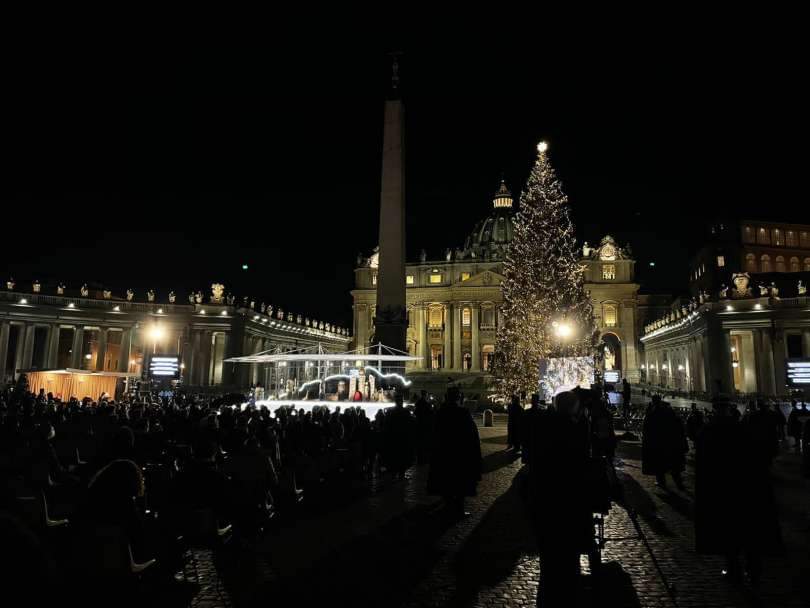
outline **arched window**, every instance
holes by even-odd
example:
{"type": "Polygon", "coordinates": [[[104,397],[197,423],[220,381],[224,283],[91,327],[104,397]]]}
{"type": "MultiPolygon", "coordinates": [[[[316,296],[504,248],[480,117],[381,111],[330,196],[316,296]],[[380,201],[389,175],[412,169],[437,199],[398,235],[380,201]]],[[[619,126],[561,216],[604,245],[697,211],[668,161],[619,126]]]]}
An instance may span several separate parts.
{"type": "Polygon", "coordinates": [[[785,260],[783,256],[777,256],[776,259],[776,271],[779,272],[786,272],[786,269],[785,260]]]}
{"type": "Polygon", "coordinates": [[[442,346],[438,345],[431,345],[431,369],[436,370],[440,369],[442,365],[443,354],[442,350],[442,346]]]}
{"type": "Polygon", "coordinates": [[[443,324],[443,308],[439,305],[429,307],[429,326],[432,328],[441,328],[443,324]]]}
{"type": "Polygon", "coordinates": [[[760,244],[770,244],[770,231],[763,227],[758,229],[757,236],[757,242],[760,244]]]}
{"type": "Polygon", "coordinates": [[[605,327],[615,327],[617,324],[617,320],[618,314],[617,305],[612,303],[604,303],[603,306],[603,319],[605,327]]]}
{"type": "Polygon", "coordinates": [[[494,345],[483,345],[482,350],[482,371],[491,371],[494,358],[494,345]]]}
{"type": "Polygon", "coordinates": [[[790,271],[793,272],[799,272],[801,268],[800,267],[800,263],[799,258],[794,256],[790,258],[790,271]]]}
{"type": "Polygon", "coordinates": [[[810,271],[810,257],[806,258],[805,258],[803,263],[804,269],[804,271],[810,271]]]}
{"type": "Polygon", "coordinates": [[[757,267],[756,258],[753,253],[746,254],[746,272],[753,273],[757,272],[757,267]]]}
{"type": "Polygon", "coordinates": [[[468,372],[471,368],[472,361],[472,357],[471,353],[467,352],[466,351],[463,355],[463,370],[468,372]]]}
{"type": "Polygon", "coordinates": [[[766,273],[771,271],[771,267],[770,256],[764,253],[761,257],[761,272],[766,273]]]}

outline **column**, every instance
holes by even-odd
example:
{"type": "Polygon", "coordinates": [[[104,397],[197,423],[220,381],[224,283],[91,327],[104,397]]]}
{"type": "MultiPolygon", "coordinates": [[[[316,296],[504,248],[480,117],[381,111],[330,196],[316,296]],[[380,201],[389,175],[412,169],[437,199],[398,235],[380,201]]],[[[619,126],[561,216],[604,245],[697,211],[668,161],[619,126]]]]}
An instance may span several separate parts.
{"type": "Polygon", "coordinates": [[[8,355],[8,347],[10,331],[10,322],[4,321],[0,323],[0,382],[5,382],[6,378],[6,366],[8,355]]]}
{"type": "Polygon", "coordinates": [[[471,305],[471,323],[472,339],[471,341],[472,371],[477,372],[481,370],[481,356],[479,340],[479,304],[476,302],[471,305]]]}
{"type": "Polygon", "coordinates": [[[451,354],[452,344],[453,314],[453,304],[448,302],[445,306],[444,315],[444,339],[443,362],[443,369],[448,370],[452,368],[452,358],[451,354]]]}
{"type": "Polygon", "coordinates": [[[71,368],[77,369],[81,369],[81,362],[84,327],[82,326],[75,326],[73,340],[71,356],[71,368]]]}
{"type": "Polygon", "coordinates": [[[774,384],[775,394],[782,395],[786,393],[786,358],[784,332],[782,329],[773,329],[773,358],[774,384]]]}
{"type": "Polygon", "coordinates": [[[104,371],[105,367],[105,363],[107,343],[107,339],[108,329],[105,327],[100,327],[98,335],[99,335],[97,348],[96,363],[96,371],[104,371]]]}
{"type": "Polygon", "coordinates": [[[810,358],[810,329],[803,329],[803,356],[806,358],[810,358]]]}
{"type": "Polygon", "coordinates": [[[201,375],[200,370],[201,366],[200,362],[201,334],[200,330],[191,330],[191,345],[190,350],[186,359],[186,364],[188,372],[189,383],[195,386],[200,384],[200,379],[201,375]]]}
{"type": "Polygon", "coordinates": [[[419,352],[420,360],[419,365],[419,369],[430,369],[430,365],[427,332],[427,307],[423,304],[419,304],[417,309],[417,319],[419,323],[418,328],[419,352]]]}
{"type": "Polygon", "coordinates": [[[461,349],[463,332],[462,334],[461,317],[462,306],[459,304],[455,304],[453,312],[453,370],[462,371],[462,354],[461,349]]]}
{"type": "Polygon", "coordinates": [[[58,353],[60,333],[61,329],[59,325],[57,324],[49,326],[49,336],[48,351],[45,368],[53,369],[58,366],[58,353]]]}
{"type": "Polygon", "coordinates": [[[32,323],[27,323],[25,327],[24,338],[24,346],[21,367],[24,369],[30,369],[32,365],[33,351],[34,345],[35,325],[32,323]]]}
{"type": "Polygon", "coordinates": [[[117,372],[129,372],[129,364],[131,353],[132,333],[132,329],[127,328],[122,331],[117,372]]]}
{"type": "Polygon", "coordinates": [[[200,363],[201,367],[200,372],[200,384],[203,386],[208,386],[210,382],[210,357],[212,336],[210,331],[201,331],[200,358],[200,363]]]}

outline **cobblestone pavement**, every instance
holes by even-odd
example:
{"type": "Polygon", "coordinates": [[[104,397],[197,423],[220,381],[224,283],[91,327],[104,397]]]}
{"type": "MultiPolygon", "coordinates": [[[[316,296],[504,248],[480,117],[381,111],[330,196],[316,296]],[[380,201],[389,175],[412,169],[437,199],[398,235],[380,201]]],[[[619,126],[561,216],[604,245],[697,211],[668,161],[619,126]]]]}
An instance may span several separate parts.
{"type": "MultiPolygon", "coordinates": [[[[441,518],[437,500],[424,494],[425,469],[416,467],[405,482],[382,484],[342,502],[322,515],[316,513],[279,524],[254,551],[241,551],[214,562],[209,554],[202,559],[201,590],[192,603],[196,606],[283,606],[510,607],[535,605],[539,576],[539,566],[533,536],[515,479],[521,465],[505,449],[505,426],[480,429],[486,471],[477,497],[469,501],[470,518],[454,523],[441,518]],[[226,573],[217,585],[217,572],[226,573]]],[[[798,457],[783,453],[776,466],[777,489],[788,556],[769,560],[759,593],[731,587],[718,579],[722,561],[693,552],[691,464],[686,476],[687,492],[659,490],[650,478],[640,475],[640,445],[633,443],[622,446],[619,472],[627,497],[649,542],[649,550],[640,539],[627,511],[615,506],[606,519],[604,566],[597,585],[583,556],[583,594],[593,606],[687,607],[810,606],[810,544],[808,520],[810,490],[798,473],[798,457]],[[668,591],[667,584],[674,590],[674,599],[668,591]]]]}

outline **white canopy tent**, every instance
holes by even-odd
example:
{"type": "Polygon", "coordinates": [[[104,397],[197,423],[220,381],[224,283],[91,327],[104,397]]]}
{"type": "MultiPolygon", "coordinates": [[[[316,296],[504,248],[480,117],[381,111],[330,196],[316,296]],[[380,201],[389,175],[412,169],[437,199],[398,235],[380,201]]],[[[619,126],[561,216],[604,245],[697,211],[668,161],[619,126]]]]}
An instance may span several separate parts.
{"type": "Polygon", "coordinates": [[[311,347],[284,351],[280,347],[250,355],[225,359],[225,363],[248,364],[266,364],[270,366],[270,385],[275,387],[274,399],[295,399],[298,395],[298,391],[315,384],[319,384],[319,394],[323,393],[323,383],[332,380],[350,379],[357,369],[374,373],[385,381],[400,381],[405,387],[409,384],[402,373],[407,362],[420,360],[420,358],[381,344],[338,353],[325,351],[321,343],[311,347]],[[286,385],[282,391],[282,385],[286,380],[286,385]]]}

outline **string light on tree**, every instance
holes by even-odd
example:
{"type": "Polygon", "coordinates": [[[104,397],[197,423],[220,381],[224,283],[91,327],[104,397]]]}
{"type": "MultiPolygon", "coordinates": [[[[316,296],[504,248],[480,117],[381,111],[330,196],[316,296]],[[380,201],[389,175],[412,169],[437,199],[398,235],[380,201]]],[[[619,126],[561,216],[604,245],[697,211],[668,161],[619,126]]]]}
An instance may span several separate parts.
{"type": "Polygon", "coordinates": [[[537,145],[538,156],[520,200],[520,208],[513,223],[514,233],[504,264],[503,296],[503,323],[498,330],[495,369],[503,395],[537,392],[539,364],[542,358],[565,356],[589,356],[595,353],[597,335],[590,299],[584,289],[583,268],[579,262],[573,225],[569,215],[568,202],[547,155],[549,147],[545,141],[537,145]]]}

